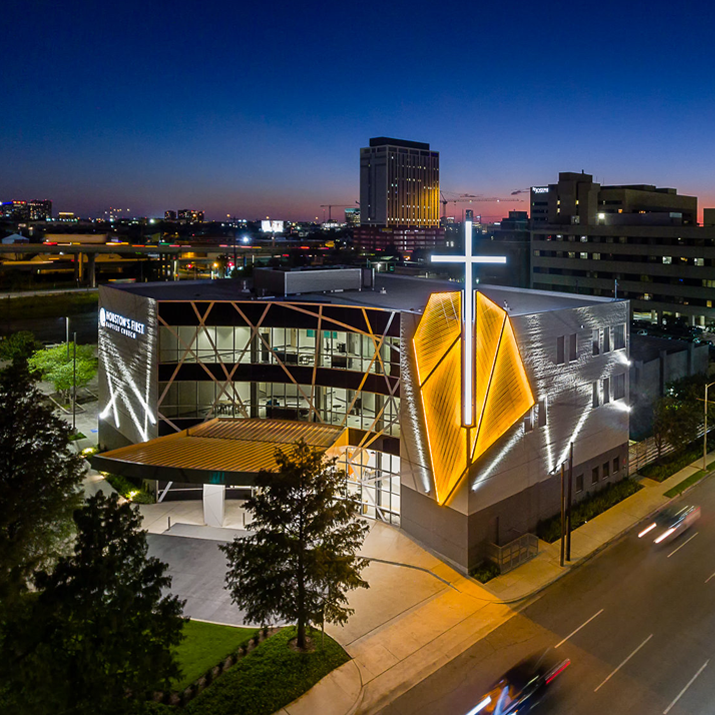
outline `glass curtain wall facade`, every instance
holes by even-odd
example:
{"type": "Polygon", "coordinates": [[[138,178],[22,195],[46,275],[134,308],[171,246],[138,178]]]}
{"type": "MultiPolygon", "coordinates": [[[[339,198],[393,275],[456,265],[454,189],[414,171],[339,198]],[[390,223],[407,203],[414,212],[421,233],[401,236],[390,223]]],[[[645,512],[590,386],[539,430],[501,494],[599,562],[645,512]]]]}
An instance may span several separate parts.
{"type": "Polygon", "coordinates": [[[305,304],[253,304],[215,304],[192,304],[193,310],[159,306],[158,352],[159,356],[158,410],[161,433],[165,434],[216,417],[301,420],[348,427],[353,445],[346,449],[343,464],[351,491],[361,494],[364,515],[399,523],[399,455],[391,453],[399,450],[399,380],[400,362],[399,314],[390,311],[305,304]],[[389,443],[391,452],[375,448],[389,443]]]}

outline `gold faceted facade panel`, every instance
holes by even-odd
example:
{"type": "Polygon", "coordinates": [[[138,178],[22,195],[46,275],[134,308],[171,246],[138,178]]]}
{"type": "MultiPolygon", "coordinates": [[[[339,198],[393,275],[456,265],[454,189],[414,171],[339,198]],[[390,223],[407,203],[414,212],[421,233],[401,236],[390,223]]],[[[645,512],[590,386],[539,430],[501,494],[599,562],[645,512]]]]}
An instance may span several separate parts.
{"type": "Polygon", "coordinates": [[[428,426],[428,438],[436,490],[438,495],[449,494],[453,487],[452,474],[462,474],[466,468],[467,456],[466,440],[468,435],[461,425],[461,401],[453,397],[459,394],[461,375],[461,354],[459,341],[455,341],[448,350],[439,364],[421,387],[421,393],[425,420],[428,426]]]}
{"type": "Polygon", "coordinates": [[[422,319],[419,324],[414,337],[415,351],[417,358],[418,377],[421,386],[449,349],[459,338],[461,334],[461,293],[434,293],[430,297],[422,319]]]}
{"type": "Polygon", "coordinates": [[[461,345],[461,292],[432,295],[417,328],[413,341],[425,421],[429,444],[436,499],[440,505],[447,502],[469,468],[534,405],[535,401],[519,351],[513,327],[507,313],[481,293],[476,294],[474,371],[475,379],[475,395],[463,396],[461,345]],[[461,419],[462,399],[475,399],[475,425],[463,426],[461,419]]]}

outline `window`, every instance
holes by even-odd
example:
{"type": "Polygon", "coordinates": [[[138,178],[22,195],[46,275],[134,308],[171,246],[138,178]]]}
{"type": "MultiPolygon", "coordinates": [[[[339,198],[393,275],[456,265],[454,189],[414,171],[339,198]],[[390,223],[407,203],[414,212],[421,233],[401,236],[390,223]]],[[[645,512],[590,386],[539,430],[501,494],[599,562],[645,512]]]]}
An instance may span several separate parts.
{"type": "Polygon", "coordinates": [[[599,480],[599,468],[595,466],[592,470],[592,478],[591,483],[593,484],[597,484],[599,480]]]}
{"type": "Polygon", "coordinates": [[[538,401],[538,426],[542,427],[546,426],[547,422],[547,403],[546,398],[538,401]]]}
{"type": "Polygon", "coordinates": [[[592,384],[592,407],[596,408],[600,405],[599,396],[599,385],[597,381],[592,384]]]}
{"type": "Polygon", "coordinates": [[[704,266],[704,259],[702,258],[695,258],[694,261],[694,265],[697,266],[704,266]]]}
{"type": "Polygon", "coordinates": [[[610,464],[607,460],[603,465],[602,469],[603,479],[607,479],[610,475],[610,464]]]}
{"type": "Polygon", "coordinates": [[[620,470],[620,458],[621,457],[617,456],[613,458],[613,475],[617,474],[620,470]]]}
{"type": "Polygon", "coordinates": [[[556,364],[563,364],[565,361],[565,340],[564,336],[557,337],[556,364]]]}
{"type": "Polygon", "coordinates": [[[609,378],[604,378],[602,382],[602,390],[603,404],[606,404],[610,402],[610,383],[609,378]]]}
{"type": "Polygon", "coordinates": [[[613,327],[613,350],[625,349],[625,324],[621,324],[613,327]]]}
{"type": "Polygon", "coordinates": [[[580,259],[584,259],[584,260],[588,259],[588,253],[586,252],[580,252],[579,255],[580,259]]]}
{"type": "Polygon", "coordinates": [[[662,263],[667,265],[672,264],[672,257],[668,256],[663,256],[662,259],[662,263]]]}
{"type": "Polygon", "coordinates": [[[610,346],[610,328],[606,327],[603,332],[603,350],[604,354],[610,352],[611,347],[610,346]]]}
{"type": "Polygon", "coordinates": [[[625,373],[618,375],[613,376],[613,399],[615,400],[624,399],[626,395],[626,383],[625,379],[626,375],[625,373]]]}
{"type": "Polygon", "coordinates": [[[576,477],[576,485],[575,490],[577,494],[583,491],[584,485],[584,476],[585,475],[581,474],[576,477]]]}
{"type": "Polygon", "coordinates": [[[592,332],[592,353],[594,356],[599,355],[600,351],[599,342],[599,329],[594,329],[592,332]]]}
{"type": "Polygon", "coordinates": [[[577,358],[577,334],[570,334],[569,347],[569,360],[574,362],[577,358]]]}

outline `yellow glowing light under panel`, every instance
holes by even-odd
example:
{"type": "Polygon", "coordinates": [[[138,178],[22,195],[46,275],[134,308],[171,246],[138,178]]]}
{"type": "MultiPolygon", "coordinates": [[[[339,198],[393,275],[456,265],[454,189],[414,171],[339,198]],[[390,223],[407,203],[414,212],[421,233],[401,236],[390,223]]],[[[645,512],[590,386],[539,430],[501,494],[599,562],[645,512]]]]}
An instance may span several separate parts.
{"type": "Polygon", "coordinates": [[[461,420],[460,380],[461,374],[461,354],[459,342],[455,342],[421,388],[421,394],[425,418],[437,502],[443,505],[467,468],[467,430],[462,427],[461,420]]]}
{"type": "Polygon", "coordinates": [[[448,348],[461,336],[461,293],[436,293],[431,295],[417,329],[413,341],[418,371],[418,377],[420,386],[444,356],[448,348]]]}
{"type": "Polygon", "coordinates": [[[476,414],[475,425],[478,430],[482,420],[485,402],[496,359],[503,328],[507,317],[505,311],[479,292],[477,298],[477,320],[475,366],[476,370],[475,391],[476,414]]]}
{"type": "Polygon", "coordinates": [[[456,349],[462,341],[453,341],[455,309],[448,315],[443,308],[448,304],[458,308],[458,293],[448,302],[445,294],[437,294],[438,298],[429,301],[416,332],[413,344],[421,381],[420,390],[425,418],[437,503],[446,504],[467,471],[467,453],[471,463],[477,459],[525,413],[535,402],[517,346],[513,328],[506,312],[482,294],[478,294],[476,302],[477,314],[475,335],[478,406],[477,417],[479,429],[466,429],[460,421],[462,362],[456,349]],[[440,342],[439,337],[447,335],[451,340],[440,342]]]}
{"type": "Polygon", "coordinates": [[[534,405],[535,401],[521,360],[511,322],[507,317],[499,345],[493,370],[472,460],[476,460],[534,405]]]}

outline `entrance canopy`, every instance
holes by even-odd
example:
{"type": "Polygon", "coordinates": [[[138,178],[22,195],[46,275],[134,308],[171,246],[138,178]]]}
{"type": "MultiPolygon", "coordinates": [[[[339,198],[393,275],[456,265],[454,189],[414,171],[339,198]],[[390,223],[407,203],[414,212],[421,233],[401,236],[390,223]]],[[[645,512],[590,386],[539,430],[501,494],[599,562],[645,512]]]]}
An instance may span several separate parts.
{"type": "Polygon", "coordinates": [[[227,419],[217,418],[177,433],[95,455],[90,460],[94,469],[124,476],[174,482],[236,486],[253,486],[258,471],[275,471],[275,452],[303,439],[308,445],[322,449],[331,454],[349,444],[349,430],[343,427],[316,423],[260,419],[227,419]]]}

